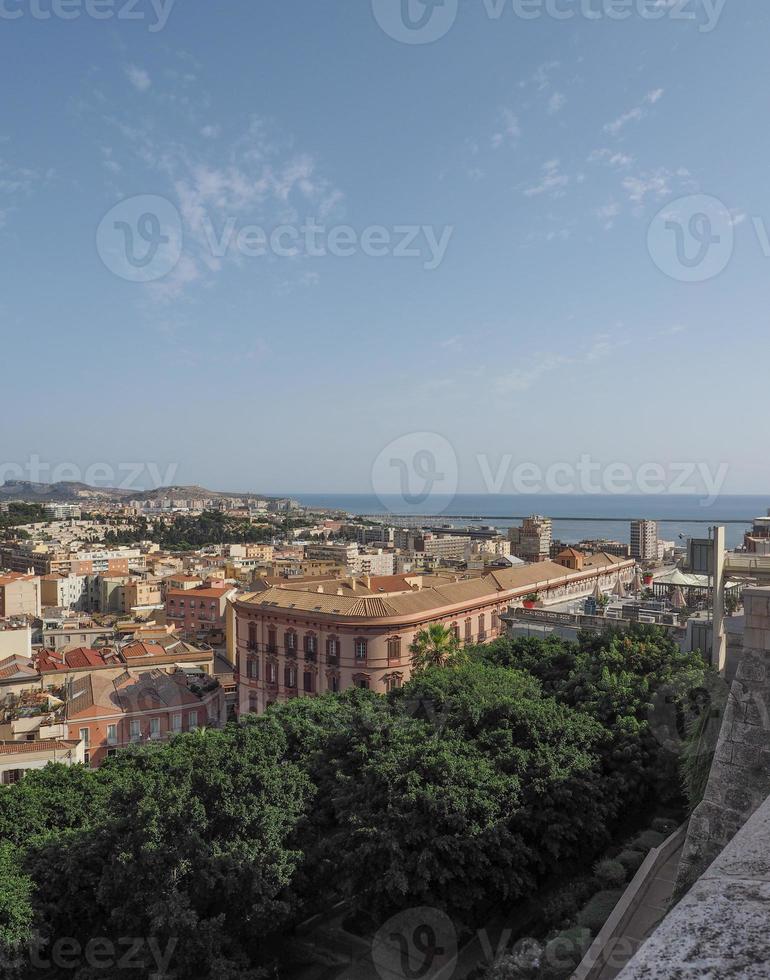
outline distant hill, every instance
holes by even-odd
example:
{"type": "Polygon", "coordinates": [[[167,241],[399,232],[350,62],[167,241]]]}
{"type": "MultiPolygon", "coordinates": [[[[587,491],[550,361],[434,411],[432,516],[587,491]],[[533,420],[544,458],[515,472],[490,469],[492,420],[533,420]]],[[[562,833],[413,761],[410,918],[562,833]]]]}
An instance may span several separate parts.
{"type": "Polygon", "coordinates": [[[185,499],[259,499],[270,500],[281,499],[251,492],[230,492],[214,491],[198,486],[172,486],[143,491],[103,487],[94,487],[78,482],[60,482],[51,484],[35,483],[30,481],[12,480],[0,484],[0,498],[30,502],[80,503],[106,501],[117,503],[130,500],[146,501],[166,498],[185,499]]]}

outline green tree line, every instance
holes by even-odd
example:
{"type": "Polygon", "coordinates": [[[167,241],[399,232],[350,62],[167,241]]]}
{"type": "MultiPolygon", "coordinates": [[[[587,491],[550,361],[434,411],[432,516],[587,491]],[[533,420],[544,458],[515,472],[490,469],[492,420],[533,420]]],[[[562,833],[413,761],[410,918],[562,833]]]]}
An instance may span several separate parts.
{"type": "Polygon", "coordinates": [[[628,633],[581,637],[579,642],[502,639],[453,659],[421,650],[422,664],[406,686],[385,696],[358,689],[284,703],[225,728],[178,736],[168,743],[122,750],[99,770],[49,766],[0,791],[0,943],[6,954],[5,977],[136,976],[159,972],[147,943],[137,952],[144,972],[112,966],[106,971],[78,960],[79,973],[56,966],[51,953],[64,936],[81,951],[98,936],[117,944],[122,937],[151,937],[157,950],[173,949],[168,975],[253,980],[270,974],[291,942],[286,941],[297,922],[344,899],[358,920],[376,929],[395,910],[429,904],[468,926],[480,923],[494,903],[524,900],[543,882],[570,876],[600,855],[619,823],[654,800],[680,798],[677,738],[706,670],[698,654],[684,654],[656,628],[639,627],[628,633]]]}

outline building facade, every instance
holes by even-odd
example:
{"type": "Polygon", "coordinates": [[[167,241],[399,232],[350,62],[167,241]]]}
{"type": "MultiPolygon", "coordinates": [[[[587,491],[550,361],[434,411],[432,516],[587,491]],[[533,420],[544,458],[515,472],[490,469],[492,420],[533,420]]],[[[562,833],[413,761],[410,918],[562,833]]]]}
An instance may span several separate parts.
{"type": "Polygon", "coordinates": [[[653,561],[658,559],[658,527],[657,522],[650,520],[632,520],[630,530],[630,549],[631,557],[640,561],[653,561]]]}
{"type": "Polygon", "coordinates": [[[536,515],[525,518],[521,526],[512,526],[509,531],[509,538],[511,545],[510,553],[515,556],[527,562],[545,562],[549,560],[553,533],[552,519],[536,515]]]}
{"type": "Polygon", "coordinates": [[[633,577],[634,561],[594,555],[592,566],[578,572],[550,562],[519,566],[473,577],[427,577],[411,587],[402,583],[400,588],[385,592],[369,589],[355,582],[346,590],[334,582],[295,588],[289,583],[235,599],[235,640],[240,713],[261,712],[273,702],[359,686],[383,693],[401,685],[411,676],[411,646],[417,634],[434,622],[450,627],[461,644],[485,643],[502,635],[501,614],[534,592],[546,600],[591,594],[598,581],[601,588],[611,589],[620,578],[625,584],[633,577]]]}

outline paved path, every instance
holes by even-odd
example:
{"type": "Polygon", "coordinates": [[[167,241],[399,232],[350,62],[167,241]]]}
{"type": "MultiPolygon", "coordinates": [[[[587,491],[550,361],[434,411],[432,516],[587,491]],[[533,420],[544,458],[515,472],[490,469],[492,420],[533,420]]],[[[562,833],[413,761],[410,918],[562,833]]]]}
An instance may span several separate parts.
{"type": "Polygon", "coordinates": [[[623,935],[615,940],[613,950],[608,952],[608,961],[595,980],[614,980],[637,950],[655,929],[667,913],[675,885],[678,867],[683,845],[681,845],[649,881],[641,898],[641,903],[626,926],[623,935]]]}

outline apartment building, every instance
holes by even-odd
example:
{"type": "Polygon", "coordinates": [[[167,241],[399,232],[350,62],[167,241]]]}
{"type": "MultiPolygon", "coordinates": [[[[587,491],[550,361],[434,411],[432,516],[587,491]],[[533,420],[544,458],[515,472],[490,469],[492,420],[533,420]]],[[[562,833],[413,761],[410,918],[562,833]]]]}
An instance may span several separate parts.
{"type": "Polygon", "coordinates": [[[80,575],[66,575],[52,574],[41,577],[41,602],[43,607],[50,607],[84,611],[90,610],[88,588],[86,576],[80,575]]]}
{"type": "Polygon", "coordinates": [[[631,521],[630,530],[630,553],[632,558],[641,561],[657,560],[659,556],[658,539],[658,526],[656,521],[639,519],[631,521]]]}
{"type": "Polygon", "coordinates": [[[470,553],[471,538],[467,535],[441,535],[431,532],[423,532],[413,537],[413,550],[440,561],[448,561],[461,562],[467,559],[470,553]]]}
{"type": "Polygon", "coordinates": [[[533,515],[523,520],[522,526],[512,526],[509,531],[509,540],[511,544],[511,549],[510,553],[526,562],[544,562],[549,560],[553,531],[552,519],[538,515],[533,515]]]}
{"type": "Polygon", "coordinates": [[[62,714],[68,737],[83,743],[85,765],[98,766],[109,756],[128,745],[162,740],[206,726],[218,727],[226,722],[224,693],[217,680],[206,675],[190,676],[183,671],[168,673],[158,669],[140,673],[130,668],[110,671],[92,671],[72,680],[68,687],[66,705],[62,714]]]}
{"type": "Polygon", "coordinates": [[[313,543],[305,546],[305,559],[339,564],[352,568],[359,555],[359,545],[355,543],[346,543],[313,543]]]}
{"type": "Polygon", "coordinates": [[[39,616],[41,611],[41,591],[40,578],[35,575],[15,573],[11,573],[0,577],[0,619],[6,619],[28,615],[32,617],[39,616]]]}
{"type": "Polygon", "coordinates": [[[174,629],[187,633],[195,632],[208,633],[224,633],[226,626],[226,612],[228,599],[236,593],[235,589],[223,583],[219,584],[211,583],[190,589],[167,589],[165,603],[166,620],[174,629]]]}
{"type": "Polygon", "coordinates": [[[355,575],[389,576],[394,574],[395,556],[394,552],[379,550],[361,551],[352,566],[355,575]]]}

